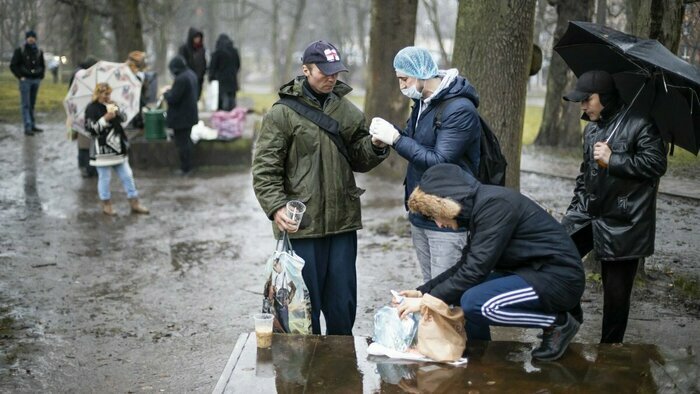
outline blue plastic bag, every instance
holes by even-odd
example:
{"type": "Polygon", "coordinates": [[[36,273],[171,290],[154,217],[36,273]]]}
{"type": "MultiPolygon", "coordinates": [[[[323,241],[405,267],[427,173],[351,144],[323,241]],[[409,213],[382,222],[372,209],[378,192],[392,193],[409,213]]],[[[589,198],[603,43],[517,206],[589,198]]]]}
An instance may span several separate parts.
{"type": "Polygon", "coordinates": [[[417,332],[418,320],[413,312],[404,319],[400,319],[397,307],[383,306],[374,314],[374,330],[373,341],[391,349],[402,352],[407,350],[413,343],[417,332]]]}

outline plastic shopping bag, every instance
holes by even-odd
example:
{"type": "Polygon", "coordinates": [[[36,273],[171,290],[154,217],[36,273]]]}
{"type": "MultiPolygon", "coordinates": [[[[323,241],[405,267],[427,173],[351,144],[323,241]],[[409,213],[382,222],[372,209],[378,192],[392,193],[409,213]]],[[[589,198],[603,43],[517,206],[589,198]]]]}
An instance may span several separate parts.
{"type": "Polygon", "coordinates": [[[406,351],[413,343],[416,335],[418,324],[416,316],[412,313],[404,319],[400,319],[397,307],[383,306],[374,314],[374,330],[373,341],[378,343],[390,349],[402,352],[406,351]]]}
{"type": "Polygon", "coordinates": [[[218,108],[219,88],[219,80],[214,80],[209,83],[208,89],[206,89],[206,99],[205,103],[208,111],[214,111],[218,108]]]}
{"type": "Polygon", "coordinates": [[[237,107],[230,111],[217,111],[212,114],[211,121],[212,126],[218,131],[218,139],[227,140],[238,138],[242,136],[246,120],[247,108],[237,107]]]}
{"type": "Polygon", "coordinates": [[[302,269],[305,263],[303,259],[294,253],[288,236],[285,231],[282,238],[278,242],[277,249],[267,261],[265,268],[265,276],[266,280],[263,293],[263,303],[262,312],[274,314],[273,331],[277,333],[311,334],[311,304],[309,294],[302,276],[302,269]]]}

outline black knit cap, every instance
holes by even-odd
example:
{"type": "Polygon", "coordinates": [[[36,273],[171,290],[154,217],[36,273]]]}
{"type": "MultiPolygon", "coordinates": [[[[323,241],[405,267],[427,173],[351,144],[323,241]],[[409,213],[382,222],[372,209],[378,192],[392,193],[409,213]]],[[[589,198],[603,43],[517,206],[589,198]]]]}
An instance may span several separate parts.
{"type": "Polygon", "coordinates": [[[25,33],[25,39],[30,37],[37,38],[37,35],[35,31],[31,30],[30,30],[25,33]]]}

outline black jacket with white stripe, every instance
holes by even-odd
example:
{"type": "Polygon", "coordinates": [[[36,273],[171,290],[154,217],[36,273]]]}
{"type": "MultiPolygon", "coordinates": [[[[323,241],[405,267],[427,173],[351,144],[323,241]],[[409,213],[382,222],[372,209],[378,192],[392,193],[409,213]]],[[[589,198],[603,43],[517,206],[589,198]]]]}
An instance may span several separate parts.
{"type": "Polygon", "coordinates": [[[456,218],[459,225],[470,228],[469,238],[459,262],[445,272],[418,288],[423,294],[428,293],[450,304],[458,305],[464,292],[483,282],[492,271],[508,272],[517,274],[533,287],[545,309],[551,312],[568,311],[577,305],[585,287],[585,276],[580,257],[574,244],[561,224],[534,202],[516,191],[500,186],[482,185],[472,176],[454,164],[440,164],[430,168],[423,176],[419,187],[424,193],[456,201],[461,208],[456,218]]]}

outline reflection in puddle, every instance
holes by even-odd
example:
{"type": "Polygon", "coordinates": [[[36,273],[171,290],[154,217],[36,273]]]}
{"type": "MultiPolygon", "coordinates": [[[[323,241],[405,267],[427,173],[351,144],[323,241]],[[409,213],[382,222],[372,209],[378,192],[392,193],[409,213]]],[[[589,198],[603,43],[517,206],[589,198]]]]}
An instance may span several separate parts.
{"type": "Polygon", "coordinates": [[[27,215],[29,216],[40,213],[42,209],[41,201],[38,194],[37,184],[36,161],[35,151],[36,151],[34,138],[24,138],[23,142],[24,185],[25,207],[27,215]]]}
{"type": "Polygon", "coordinates": [[[555,362],[538,362],[531,359],[529,345],[519,342],[502,341],[484,342],[470,342],[466,351],[469,363],[458,367],[436,363],[417,363],[367,355],[368,339],[363,337],[274,335],[272,349],[256,349],[254,333],[248,337],[236,365],[230,374],[225,392],[258,392],[263,389],[273,392],[418,393],[504,392],[508,393],[537,392],[559,392],[600,393],[623,388],[632,392],[663,392],[680,389],[684,392],[697,392],[697,364],[689,353],[662,355],[654,345],[625,345],[621,346],[572,344],[563,357],[555,362]]]}

